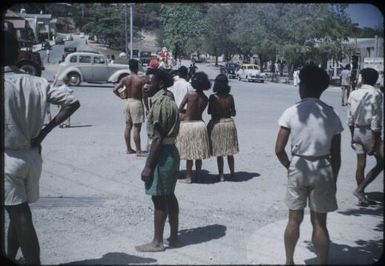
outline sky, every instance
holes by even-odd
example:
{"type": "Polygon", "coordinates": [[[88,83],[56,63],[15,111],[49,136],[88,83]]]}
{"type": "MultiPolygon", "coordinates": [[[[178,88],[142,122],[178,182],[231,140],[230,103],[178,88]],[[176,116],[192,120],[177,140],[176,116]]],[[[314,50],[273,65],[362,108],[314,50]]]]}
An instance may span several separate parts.
{"type": "Polygon", "coordinates": [[[383,14],[381,12],[376,6],[369,4],[349,4],[349,6],[346,11],[350,16],[352,20],[354,23],[358,23],[360,27],[365,27],[378,28],[380,24],[382,29],[383,28],[384,18],[383,14]]]}

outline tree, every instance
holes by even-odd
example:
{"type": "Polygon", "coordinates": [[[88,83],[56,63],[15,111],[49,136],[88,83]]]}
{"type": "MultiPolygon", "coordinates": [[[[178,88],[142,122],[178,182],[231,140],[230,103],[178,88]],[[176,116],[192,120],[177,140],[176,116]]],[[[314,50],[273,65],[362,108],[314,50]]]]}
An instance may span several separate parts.
{"type": "Polygon", "coordinates": [[[162,4],[160,16],[162,28],[163,42],[169,49],[173,51],[175,58],[178,58],[182,54],[186,52],[188,47],[188,42],[193,40],[201,35],[207,28],[200,9],[198,5],[190,4],[162,4]]]}

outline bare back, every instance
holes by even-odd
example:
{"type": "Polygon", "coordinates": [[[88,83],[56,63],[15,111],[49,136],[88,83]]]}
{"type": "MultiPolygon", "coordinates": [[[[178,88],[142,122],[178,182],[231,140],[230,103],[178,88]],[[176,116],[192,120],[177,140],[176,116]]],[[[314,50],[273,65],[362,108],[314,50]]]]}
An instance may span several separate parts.
{"type": "Polygon", "coordinates": [[[184,116],[183,119],[185,121],[197,121],[202,120],[202,114],[208,103],[208,99],[206,95],[202,92],[198,91],[191,91],[187,93],[182,101],[181,106],[180,104],[179,109],[180,113],[183,109],[186,104],[187,106],[186,111],[184,116]]]}
{"type": "Polygon", "coordinates": [[[140,100],[142,100],[142,89],[145,83],[144,78],[141,77],[134,73],[132,73],[132,74],[122,79],[116,86],[114,92],[116,95],[116,91],[120,88],[124,86],[127,88],[127,98],[132,98],[140,100]]]}
{"type": "Polygon", "coordinates": [[[211,114],[212,118],[212,119],[229,118],[236,115],[236,113],[233,96],[231,94],[225,95],[211,94],[209,100],[208,114],[211,114]]]}

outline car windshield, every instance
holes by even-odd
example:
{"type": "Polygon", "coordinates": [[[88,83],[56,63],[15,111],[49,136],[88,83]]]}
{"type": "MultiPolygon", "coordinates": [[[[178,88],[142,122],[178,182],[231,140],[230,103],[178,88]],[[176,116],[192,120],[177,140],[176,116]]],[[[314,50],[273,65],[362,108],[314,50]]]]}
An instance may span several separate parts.
{"type": "Polygon", "coordinates": [[[228,68],[236,68],[236,64],[230,63],[229,65],[228,63],[228,68]]]}

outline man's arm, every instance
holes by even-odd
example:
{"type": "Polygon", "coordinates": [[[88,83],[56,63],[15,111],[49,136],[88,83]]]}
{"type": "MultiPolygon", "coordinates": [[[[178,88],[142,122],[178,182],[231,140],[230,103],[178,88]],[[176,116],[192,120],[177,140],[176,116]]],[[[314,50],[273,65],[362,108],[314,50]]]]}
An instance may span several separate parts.
{"type": "Polygon", "coordinates": [[[162,143],[165,135],[164,131],[158,123],[156,123],[154,127],[154,135],[152,139],[149,155],[148,155],[144,169],[142,170],[141,177],[142,181],[147,182],[152,174],[153,171],[156,163],[159,157],[161,150],[162,143]]]}
{"type": "Polygon", "coordinates": [[[331,147],[331,165],[332,167],[335,180],[336,183],[341,164],[341,134],[336,134],[338,135],[334,135],[332,140],[331,147]]]}
{"type": "Polygon", "coordinates": [[[233,96],[231,94],[231,104],[230,108],[231,116],[236,116],[236,111],[235,107],[234,100],[233,96]]]}
{"type": "Polygon", "coordinates": [[[113,92],[113,93],[119,97],[120,99],[121,97],[119,93],[118,90],[124,86],[124,82],[122,81],[126,78],[121,79],[117,84],[116,84],[114,89],[113,92]]]}
{"type": "Polygon", "coordinates": [[[287,169],[289,168],[290,162],[287,154],[285,150],[289,137],[290,133],[290,129],[281,126],[279,130],[276,142],[275,151],[276,155],[283,166],[287,169]]]}
{"type": "Polygon", "coordinates": [[[184,97],[178,109],[179,112],[182,113],[185,105],[187,103],[188,97],[188,92],[184,97]]]}
{"type": "Polygon", "coordinates": [[[31,146],[34,147],[40,147],[41,142],[42,142],[49,132],[55,127],[63,122],[75,112],[80,106],[79,100],[71,104],[62,106],[58,114],[42,129],[36,137],[31,140],[31,146]]]}

